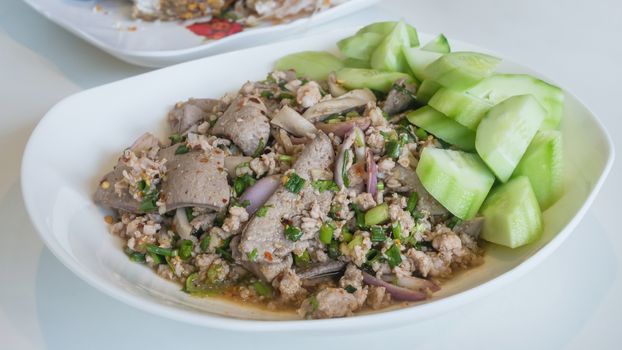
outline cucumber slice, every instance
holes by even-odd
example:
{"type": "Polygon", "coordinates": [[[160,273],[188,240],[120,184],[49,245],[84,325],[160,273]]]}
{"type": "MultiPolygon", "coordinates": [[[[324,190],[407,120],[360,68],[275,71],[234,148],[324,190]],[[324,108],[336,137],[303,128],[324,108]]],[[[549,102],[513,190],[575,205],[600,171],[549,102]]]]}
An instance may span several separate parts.
{"type": "Polygon", "coordinates": [[[419,48],[414,47],[410,48],[403,48],[403,53],[407,63],[412,71],[414,75],[418,80],[422,81],[426,79],[425,68],[438,59],[443,55],[441,53],[429,51],[425,51],[419,48]]]}
{"type": "Polygon", "coordinates": [[[444,86],[453,88],[457,90],[463,90],[468,89],[493,73],[501,59],[483,53],[467,52],[452,52],[442,56],[442,57],[435,61],[425,68],[424,75],[430,79],[432,79],[444,86]]]}
{"type": "Polygon", "coordinates": [[[426,190],[438,201],[453,214],[462,219],[470,219],[476,215],[494,182],[494,176],[477,155],[458,151],[426,147],[423,151],[416,169],[417,174],[426,190]]]}
{"type": "Polygon", "coordinates": [[[304,51],[284,56],[275,63],[275,70],[287,70],[291,69],[295,71],[298,77],[302,77],[314,80],[326,80],[329,73],[340,69],[344,66],[341,60],[329,53],[324,51],[304,51]]]}
{"type": "Polygon", "coordinates": [[[397,72],[407,72],[408,67],[401,48],[410,46],[408,31],[404,22],[400,21],[388,35],[383,40],[372,53],[370,61],[370,65],[374,69],[397,72]]]}
{"type": "Polygon", "coordinates": [[[563,175],[563,161],[562,138],[561,132],[552,130],[538,132],[528,147],[526,151],[513,174],[513,176],[527,176],[529,179],[541,209],[546,210],[562,195],[564,186],[563,175]]]}
{"type": "Polygon", "coordinates": [[[345,67],[354,68],[371,68],[368,60],[361,60],[353,58],[347,58],[343,60],[343,63],[345,67]]]}
{"type": "Polygon", "coordinates": [[[417,100],[423,103],[427,104],[432,97],[442,86],[434,81],[432,80],[423,80],[420,85],[417,91],[416,96],[417,100]]]}
{"type": "Polygon", "coordinates": [[[452,119],[435,110],[429,106],[425,106],[407,114],[407,119],[413,124],[436,136],[436,137],[465,151],[471,151],[475,150],[475,132],[458,123],[452,119]]]}
{"type": "Polygon", "coordinates": [[[485,218],[481,236],[484,240],[509,247],[514,248],[533,242],[541,236],[543,229],[542,214],[538,202],[527,177],[522,176],[513,179],[495,189],[487,199],[482,207],[482,214],[485,218]]]}
{"type": "Polygon", "coordinates": [[[490,109],[477,128],[476,139],[476,148],[478,153],[495,174],[502,182],[506,182],[510,177],[542,123],[546,112],[532,95],[520,95],[509,98],[490,109]]]}
{"type": "Polygon", "coordinates": [[[347,57],[362,60],[369,60],[373,52],[383,40],[384,36],[380,34],[372,32],[368,32],[366,33],[362,33],[340,40],[337,45],[342,54],[347,57]]]}
{"type": "Polygon", "coordinates": [[[461,124],[472,130],[476,130],[480,122],[486,113],[492,106],[488,101],[464,92],[461,92],[446,88],[440,88],[432,97],[428,103],[430,106],[461,124]]]}
{"type": "Polygon", "coordinates": [[[447,39],[443,34],[439,34],[437,37],[422,47],[422,50],[433,52],[442,53],[449,53],[450,51],[450,46],[447,39]]]}
{"type": "MultiPolygon", "coordinates": [[[[357,32],[357,34],[370,32],[380,34],[384,36],[388,35],[395,27],[398,22],[392,21],[388,21],[386,22],[379,22],[373,23],[362,28],[357,32]]],[[[406,24],[406,29],[408,33],[409,41],[409,46],[415,47],[419,45],[418,34],[416,30],[412,25],[406,24]]]]}
{"type": "Polygon", "coordinates": [[[526,94],[532,94],[547,112],[546,116],[541,127],[543,129],[554,129],[559,127],[562,118],[564,105],[564,94],[562,90],[556,86],[547,83],[541,80],[525,74],[495,74],[485,79],[470,89],[469,92],[474,95],[490,100],[494,104],[498,103],[512,96],[526,94]]]}
{"type": "Polygon", "coordinates": [[[388,92],[391,88],[394,82],[400,79],[405,79],[409,82],[412,82],[412,78],[408,74],[397,72],[384,72],[370,69],[354,68],[344,68],[336,72],[336,79],[338,83],[348,89],[368,88],[380,92],[388,92]]]}

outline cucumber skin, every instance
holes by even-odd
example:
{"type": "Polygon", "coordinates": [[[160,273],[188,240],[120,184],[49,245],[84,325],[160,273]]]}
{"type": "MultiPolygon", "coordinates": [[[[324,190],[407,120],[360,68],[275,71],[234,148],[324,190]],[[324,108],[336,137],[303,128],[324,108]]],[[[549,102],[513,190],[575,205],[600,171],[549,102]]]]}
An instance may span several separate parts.
{"type": "Polygon", "coordinates": [[[512,96],[523,94],[532,94],[547,111],[547,115],[541,126],[542,130],[559,128],[562,120],[564,107],[564,92],[558,87],[539,79],[526,74],[494,74],[480,82],[469,90],[469,93],[487,99],[496,104],[512,96]]]}
{"type": "Polygon", "coordinates": [[[489,102],[478,97],[470,95],[468,93],[456,91],[448,88],[441,87],[432,97],[428,102],[430,106],[468,128],[475,131],[481,121],[492,106],[489,102]]]}
{"type": "Polygon", "coordinates": [[[339,84],[350,90],[354,89],[365,88],[386,93],[390,90],[395,81],[405,78],[408,83],[413,81],[411,76],[407,74],[398,72],[384,72],[371,69],[353,68],[343,68],[336,72],[336,79],[339,84]]]}
{"type": "Polygon", "coordinates": [[[519,95],[507,99],[490,109],[477,128],[476,137],[476,150],[483,160],[498,178],[504,183],[508,181],[539,128],[546,112],[532,95],[519,95]]]}
{"type": "Polygon", "coordinates": [[[426,67],[424,73],[427,78],[434,80],[443,86],[463,91],[475,85],[485,78],[492,74],[501,60],[493,56],[481,53],[464,51],[466,52],[453,52],[446,54],[426,67]]]}
{"type": "Polygon", "coordinates": [[[564,191],[563,158],[563,145],[561,132],[553,130],[547,130],[538,132],[528,147],[513,174],[513,177],[525,176],[529,179],[541,209],[546,210],[560,198],[564,191]]]}
{"type": "Polygon", "coordinates": [[[429,106],[424,106],[410,113],[406,116],[410,123],[415,125],[434,135],[438,138],[455,146],[465,151],[475,151],[475,132],[458,123],[450,118],[435,110],[429,106]]]}
{"type": "Polygon", "coordinates": [[[423,80],[420,85],[416,93],[416,97],[418,101],[427,104],[433,96],[442,86],[432,80],[423,80]]]}
{"type": "Polygon", "coordinates": [[[341,40],[337,42],[337,45],[342,54],[347,57],[362,60],[369,60],[373,52],[383,40],[384,36],[380,34],[372,32],[365,32],[341,40]]]}
{"type": "Polygon", "coordinates": [[[425,51],[419,48],[413,47],[409,48],[403,48],[403,53],[407,63],[414,75],[418,80],[422,81],[426,79],[425,70],[427,66],[441,57],[442,55],[441,53],[429,51],[425,51]]]}
{"type": "Polygon", "coordinates": [[[459,151],[440,149],[426,147],[423,151],[416,169],[416,172],[424,187],[433,197],[455,216],[465,220],[473,218],[479,210],[494,182],[494,176],[476,154],[459,151]],[[450,157],[449,164],[439,164],[438,160],[442,157],[450,157]],[[458,170],[454,168],[462,168],[458,170]]]}
{"type": "MultiPolygon", "coordinates": [[[[357,34],[370,32],[380,34],[384,36],[388,35],[394,28],[398,22],[392,21],[387,21],[385,22],[379,22],[373,23],[362,28],[358,32],[357,30],[357,34]]],[[[419,46],[419,42],[417,30],[412,26],[406,23],[406,28],[408,33],[409,39],[409,43],[411,47],[415,47],[419,46]]]]}
{"type": "Polygon", "coordinates": [[[520,176],[494,189],[488,197],[482,206],[481,212],[485,219],[482,231],[481,238],[487,241],[513,248],[534,242],[541,237],[543,230],[543,217],[536,197],[527,177],[520,176]]]}
{"type": "Polygon", "coordinates": [[[445,53],[449,53],[451,50],[449,43],[447,39],[444,35],[445,34],[439,34],[439,35],[422,47],[422,50],[440,53],[445,54],[445,53]]]}
{"type": "Polygon", "coordinates": [[[329,73],[340,69],[344,66],[341,60],[329,53],[324,51],[303,51],[284,56],[275,63],[275,70],[287,70],[291,69],[295,70],[298,77],[308,78],[312,80],[326,80],[329,73]]]}

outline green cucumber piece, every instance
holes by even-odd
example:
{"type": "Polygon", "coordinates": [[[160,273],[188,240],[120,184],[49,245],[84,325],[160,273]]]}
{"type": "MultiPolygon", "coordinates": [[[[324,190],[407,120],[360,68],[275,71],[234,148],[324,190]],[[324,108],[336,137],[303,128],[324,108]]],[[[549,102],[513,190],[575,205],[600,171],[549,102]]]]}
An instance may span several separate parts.
{"type": "Polygon", "coordinates": [[[535,241],[540,237],[543,231],[543,222],[541,210],[528,178],[523,176],[513,179],[493,190],[483,205],[481,211],[484,218],[484,223],[481,236],[484,240],[512,248],[522,246],[535,241]]]}
{"type": "MultiPolygon", "coordinates": [[[[395,27],[398,22],[392,21],[388,21],[386,22],[379,22],[373,23],[362,28],[357,32],[357,34],[370,32],[380,34],[384,36],[388,35],[395,27]]],[[[418,34],[416,30],[412,25],[406,24],[406,29],[408,33],[409,41],[409,46],[415,47],[419,45],[418,34]]]]}
{"type": "Polygon", "coordinates": [[[370,59],[370,66],[374,69],[397,72],[407,72],[408,67],[402,50],[403,47],[409,47],[409,36],[404,22],[400,21],[394,28],[382,41],[373,52],[370,59]]]}
{"type": "Polygon", "coordinates": [[[346,58],[342,61],[345,67],[354,68],[367,68],[367,69],[371,68],[370,64],[368,60],[361,60],[353,58],[346,58]]]}
{"type": "Polygon", "coordinates": [[[427,104],[432,97],[442,86],[432,80],[423,80],[420,85],[418,91],[417,89],[416,97],[419,102],[427,104]]]}
{"type": "Polygon", "coordinates": [[[461,92],[446,88],[440,88],[432,97],[428,102],[430,106],[461,124],[472,130],[476,130],[480,122],[486,113],[493,105],[485,100],[467,93],[461,92]]]}
{"type": "Polygon", "coordinates": [[[380,34],[372,32],[368,32],[362,33],[337,41],[337,45],[342,54],[347,57],[362,60],[369,60],[373,52],[383,40],[384,36],[380,34]]]}
{"type": "Polygon", "coordinates": [[[434,80],[444,86],[460,90],[468,89],[493,73],[500,61],[500,59],[486,54],[473,52],[451,52],[443,56],[426,67],[423,74],[428,78],[434,80]]]}
{"type": "Polygon", "coordinates": [[[538,130],[544,118],[546,112],[532,95],[520,95],[509,98],[493,107],[482,120],[477,129],[476,138],[476,148],[479,155],[501,181],[505,182],[509,179],[538,130]]]}
{"type": "Polygon", "coordinates": [[[559,128],[563,114],[564,104],[564,93],[559,87],[552,85],[534,77],[524,74],[494,74],[480,82],[469,90],[469,93],[489,100],[495,104],[515,95],[529,94],[533,95],[547,112],[547,114],[541,126],[542,129],[554,129],[559,128]]]}
{"type": "Polygon", "coordinates": [[[436,137],[465,151],[471,151],[475,150],[475,132],[458,123],[445,115],[429,106],[425,106],[407,114],[407,119],[413,124],[436,136],[436,137]]]}
{"type": "Polygon", "coordinates": [[[441,53],[443,54],[448,53],[452,50],[450,50],[450,46],[447,39],[443,34],[439,34],[439,35],[422,47],[422,50],[433,52],[441,53]]]}
{"type": "Polygon", "coordinates": [[[385,72],[371,69],[353,68],[344,68],[336,72],[336,79],[338,83],[348,89],[370,88],[369,89],[381,92],[388,92],[396,80],[405,79],[409,82],[412,82],[412,78],[408,74],[397,72],[385,72]]]}
{"type": "Polygon", "coordinates": [[[563,168],[563,156],[562,137],[561,132],[553,130],[547,130],[545,131],[539,131],[531,142],[513,174],[513,176],[524,176],[528,177],[538,201],[539,205],[542,210],[546,210],[560,198],[563,192],[564,187],[563,168]]]}
{"type": "Polygon", "coordinates": [[[287,70],[291,69],[295,71],[298,77],[302,77],[314,80],[326,80],[330,72],[339,70],[344,66],[341,60],[329,53],[324,51],[305,51],[284,56],[275,63],[275,70],[287,70]]]}
{"type": "Polygon", "coordinates": [[[414,75],[418,80],[422,81],[426,79],[425,68],[438,59],[443,55],[441,53],[429,51],[425,51],[419,48],[414,47],[410,48],[403,48],[403,54],[405,58],[407,63],[414,75]]]}
{"type": "Polygon", "coordinates": [[[416,171],[425,189],[438,201],[454,215],[462,219],[469,219],[475,216],[495,181],[494,176],[476,154],[467,153],[460,151],[427,147],[422,152],[416,171]]]}

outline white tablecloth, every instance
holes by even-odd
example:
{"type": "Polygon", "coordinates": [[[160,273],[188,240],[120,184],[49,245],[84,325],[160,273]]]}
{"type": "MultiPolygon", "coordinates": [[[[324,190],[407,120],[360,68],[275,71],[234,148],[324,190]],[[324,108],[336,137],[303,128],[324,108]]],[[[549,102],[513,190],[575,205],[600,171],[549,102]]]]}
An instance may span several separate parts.
{"type": "MultiPolygon", "coordinates": [[[[43,114],[63,97],[87,88],[141,73],[147,70],[128,65],[98,50],[46,20],[18,0],[1,0],[0,9],[0,349],[214,349],[218,348],[273,349],[349,348],[422,349],[620,349],[622,322],[622,255],[620,162],[616,163],[601,193],[582,222],[571,236],[551,257],[524,277],[480,300],[431,320],[388,331],[321,337],[298,334],[262,334],[242,335],[190,326],[136,310],[101,293],[87,285],[62,266],[42,244],[28,219],[20,193],[19,168],[23,148],[31,131],[43,114]]],[[[615,0],[602,1],[525,0],[521,1],[465,0],[405,1],[382,1],[380,5],[316,29],[368,23],[375,20],[404,18],[426,32],[444,32],[447,36],[489,48],[541,71],[578,96],[600,117],[619,146],[622,142],[622,44],[622,2],[615,0]]]]}

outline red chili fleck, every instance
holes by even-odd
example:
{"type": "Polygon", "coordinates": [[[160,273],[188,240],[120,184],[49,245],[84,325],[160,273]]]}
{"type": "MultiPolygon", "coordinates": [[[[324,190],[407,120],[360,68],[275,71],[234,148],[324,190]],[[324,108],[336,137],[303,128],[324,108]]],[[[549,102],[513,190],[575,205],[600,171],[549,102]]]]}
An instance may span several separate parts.
{"type": "Polygon", "coordinates": [[[198,22],[186,27],[196,35],[204,36],[209,39],[216,40],[226,37],[244,30],[241,24],[236,22],[230,21],[226,19],[220,18],[213,18],[206,22],[198,22]]]}
{"type": "Polygon", "coordinates": [[[273,260],[272,254],[269,252],[264,252],[264,257],[265,255],[266,260],[271,261],[273,260]]]}

